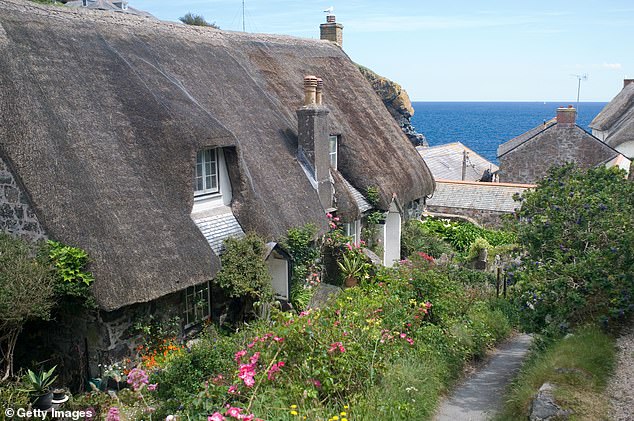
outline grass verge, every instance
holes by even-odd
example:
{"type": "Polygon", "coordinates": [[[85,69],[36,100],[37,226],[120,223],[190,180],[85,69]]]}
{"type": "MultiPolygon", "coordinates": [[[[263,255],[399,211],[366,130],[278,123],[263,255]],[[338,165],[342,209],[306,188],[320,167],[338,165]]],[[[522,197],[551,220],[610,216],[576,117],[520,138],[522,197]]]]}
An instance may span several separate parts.
{"type": "Polygon", "coordinates": [[[529,414],[531,402],[540,387],[547,382],[555,385],[556,389],[554,395],[558,405],[564,409],[574,411],[569,420],[608,420],[608,402],[603,392],[614,365],[616,355],[614,340],[596,327],[584,327],[575,333],[534,352],[517,377],[507,395],[504,410],[495,421],[514,421],[520,419],[526,419],[529,414]]]}

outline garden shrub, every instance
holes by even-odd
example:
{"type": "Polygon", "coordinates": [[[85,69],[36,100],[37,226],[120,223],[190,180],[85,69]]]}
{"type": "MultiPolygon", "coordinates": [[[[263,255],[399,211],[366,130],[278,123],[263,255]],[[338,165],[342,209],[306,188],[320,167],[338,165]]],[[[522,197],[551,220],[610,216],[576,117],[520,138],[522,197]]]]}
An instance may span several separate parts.
{"type": "Polygon", "coordinates": [[[435,258],[439,258],[443,254],[451,255],[453,251],[449,245],[445,242],[425,229],[421,221],[417,220],[408,220],[403,226],[401,241],[401,253],[403,258],[407,258],[417,252],[423,252],[435,258]]]}
{"type": "Polygon", "coordinates": [[[224,241],[225,249],[221,256],[222,268],[214,280],[231,298],[247,298],[253,300],[271,301],[273,296],[271,278],[264,260],[265,243],[257,234],[249,233],[243,238],[228,238],[224,241]]]}
{"type": "Polygon", "coordinates": [[[416,390],[404,393],[393,390],[388,391],[398,402],[398,408],[380,407],[380,414],[410,414],[418,408],[408,397],[419,400],[428,413],[442,391],[460,374],[465,361],[484,352],[495,341],[508,332],[503,313],[478,300],[466,301],[461,282],[422,258],[418,261],[408,261],[391,269],[383,269],[359,287],[347,289],[328,307],[295,315],[275,310],[270,321],[261,320],[230,336],[209,335],[167,363],[151,376],[151,381],[159,383],[158,395],[163,403],[157,415],[177,412],[192,419],[204,419],[216,411],[225,412],[227,404],[244,414],[253,413],[262,418],[285,420],[304,415],[309,419],[327,419],[340,411],[346,411],[352,419],[370,408],[378,408],[363,399],[375,386],[395,387],[413,367],[424,367],[436,379],[432,382],[417,382],[416,390]]]}
{"type": "Polygon", "coordinates": [[[423,228],[428,232],[438,235],[440,238],[446,241],[457,251],[461,253],[466,253],[477,238],[482,238],[488,242],[491,246],[498,246],[512,244],[516,242],[516,237],[514,232],[502,230],[492,230],[479,227],[471,223],[462,221],[452,221],[448,219],[441,219],[429,217],[422,221],[423,228]]]}
{"type": "Polygon", "coordinates": [[[539,182],[536,189],[525,192],[520,199],[522,206],[519,212],[518,237],[527,254],[521,266],[511,274],[519,305],[523,308],[522,319],[526,328],[533,330],[542,330],[549,326],[564,330],[571,326],[595,321],[606,322],[610,319],[624,318],[634,307],[634,183],[626,180],[621,170],[601,167],[582,170],[571,164],[551,169],[546,177],[539,182]]]}

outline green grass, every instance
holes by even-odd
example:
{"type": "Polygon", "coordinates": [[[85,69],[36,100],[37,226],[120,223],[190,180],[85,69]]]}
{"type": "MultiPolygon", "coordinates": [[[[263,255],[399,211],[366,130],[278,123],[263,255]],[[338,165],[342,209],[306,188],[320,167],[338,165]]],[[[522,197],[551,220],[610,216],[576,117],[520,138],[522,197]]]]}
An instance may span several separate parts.
{"type": "Polygon", "coordinates": [[[615,358],[615,345],[613,339],[595,327],[586,327],[567,337],[557,341],[544,349],[535,351],[514,382],[507,396],[504,410],[495,420],[500,421],[514,421],[528,416],[532,400],[543,383],[548,382],[557,386],[554,394],[558,405],[565,409],[574,411],[569,420],[607,420],[608,403],[603,393],[607,381],[613,369],[615,358]]]}

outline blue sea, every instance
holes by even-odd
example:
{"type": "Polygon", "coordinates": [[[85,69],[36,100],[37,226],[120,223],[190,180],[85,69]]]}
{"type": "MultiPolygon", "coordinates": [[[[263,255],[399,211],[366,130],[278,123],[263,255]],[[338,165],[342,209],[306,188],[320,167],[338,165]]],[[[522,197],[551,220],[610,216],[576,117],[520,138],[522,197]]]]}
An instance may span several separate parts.
{"type": "MultiPolygon", "coordinates": [[[[459,141],[492,162],[497,163],[496,153],[498,145],[505,142],[554,117],[559,106],[567,106],[567,103],[539,102],[413,102],[415,113],[411,120],[417,131],[424,134],[431,146],[459,141]]],[[[577,124],[590,132],[588,125],[607,103],[604,102],[580,102],[578,109],[577,124]]]]}

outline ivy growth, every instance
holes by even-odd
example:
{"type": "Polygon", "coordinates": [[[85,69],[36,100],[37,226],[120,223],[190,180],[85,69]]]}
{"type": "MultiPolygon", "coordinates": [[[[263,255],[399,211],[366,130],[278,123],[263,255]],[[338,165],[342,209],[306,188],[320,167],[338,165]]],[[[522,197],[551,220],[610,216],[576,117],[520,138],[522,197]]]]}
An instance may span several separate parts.
{"type": "Polygon", "coordinates": [[[85,269],[89,261],[89,257],[86,251],[76,247],[66,245],[56,241],[48,240],[46,249],[48,256],[55,269],[55,274],[57,281],[54,286],[55,295],[61,298],[62,303],[64,298],[74,298],[79,299],[86,308],[96,308],[96,302],[90,291],[90,287],[94,281],[94,276],[85,269]]]}

